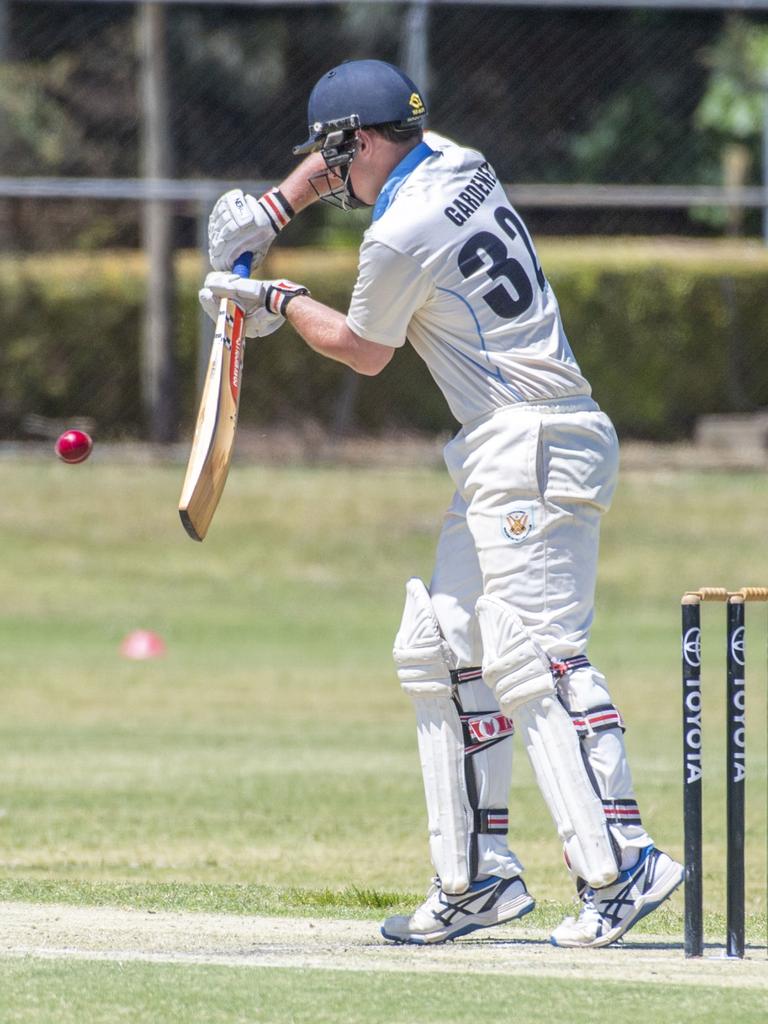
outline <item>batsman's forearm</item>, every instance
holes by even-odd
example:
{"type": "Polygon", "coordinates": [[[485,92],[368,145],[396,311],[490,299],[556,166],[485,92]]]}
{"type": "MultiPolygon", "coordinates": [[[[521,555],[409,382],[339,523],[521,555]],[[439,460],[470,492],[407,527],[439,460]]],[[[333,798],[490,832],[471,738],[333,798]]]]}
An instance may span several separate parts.
{"type": "Polygon", "coordinates": [[[327,169],[322,155],[318,152],[310,154],[297,166],[279,186],[281,192],[291,205],[296,214],[318,200],[319,196],[308,180],[313,176],[322,172],[327,169]]]}
{"type": "Polygon", "coordinates": [[[345,364],[362,375],[374,375],[380,372],[392,357],[395,349],[362,339],[349,329],[344,315],[308,296],[301,295],[291,300],[287,307],[287,319],[311,348],[322,355],[345,364]]]}

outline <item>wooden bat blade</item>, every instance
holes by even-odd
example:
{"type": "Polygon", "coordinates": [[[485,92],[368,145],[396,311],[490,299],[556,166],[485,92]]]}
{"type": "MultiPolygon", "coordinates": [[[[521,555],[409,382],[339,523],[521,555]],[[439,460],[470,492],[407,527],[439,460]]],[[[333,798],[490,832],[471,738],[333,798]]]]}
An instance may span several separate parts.
{"type": "Polygon", "coordinates": [[[191,450],[178,508],[182,524],[192,539],[202,541],[205,537],[222,494],[231,462],[237,423],[244,351],[244,312],[235,302],[223,299],[221,303],[191,450]]]}

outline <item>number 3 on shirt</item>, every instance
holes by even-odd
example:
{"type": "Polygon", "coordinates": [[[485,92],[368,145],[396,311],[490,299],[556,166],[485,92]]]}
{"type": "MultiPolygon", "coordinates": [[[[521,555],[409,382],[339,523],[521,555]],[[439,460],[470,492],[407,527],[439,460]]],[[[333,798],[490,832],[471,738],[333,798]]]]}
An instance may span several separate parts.
{"type": "MultiPolygon", "coordinates": [[[[505,241],[488,231],[482,231],[473,235],[462,247],[458,256],[458,265],[461,273],[466,279],[483,268],[492,280],[503,278],[511,285],[514,294],[501,282],[482,297],[497,315],[505,319],[512,319],[523,313],[533,302],[533,286],[527,272],[519,261],[510,256],[505,241]],[[486,265],[489,258],[492,265],[486,265]]],[[[522,221],[511,209],[500,207],[494,211],[494,217],[501,230],[513,241],[519,236],[526,248],[530,257],[538,286],[543,291],[546,281],[522,221]]]]}

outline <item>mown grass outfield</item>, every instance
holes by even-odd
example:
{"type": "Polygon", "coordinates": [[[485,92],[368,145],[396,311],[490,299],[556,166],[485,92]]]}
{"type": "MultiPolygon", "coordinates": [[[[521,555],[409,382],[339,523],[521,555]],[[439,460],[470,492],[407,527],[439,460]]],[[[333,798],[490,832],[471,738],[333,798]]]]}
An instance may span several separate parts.
{"type": "MultiPolygon", "coordinates": [[[[0,901],[375,921],[420,899],[429,879],[422,794],[411,708],[399,691],[389,657],[407,576],[429,574],[440,516],[451,494],[447,475],[438,468],[235,466],[207,541],[197,546],[184,534],[175,511],[183,466],[110,462],[98,449],[87,463],[72,468],[43,457],[0,461],[3,552],[0,569],[0,901]],[[122,637],[135,627],[157,630],[169,646],[163,659],[131,663],[117,653],[122,637]]],[[[694,987],[651,971],[653,984],[626,981],[621,966],[633,949],[610,951],[617,977],[589,983],[542,975],[515,976],[514,925],[504,930],[509,967],[504,974],[430,973],[430,950],[422,951],[418,973],[49,959],[0,955],[0,1021],[351,1021],[474,1021],[480,1005],[515,1008],[509,1019],[589,1021],[635,1011],[652,1021],[764,1021],[767,989],[739,988],[739,964],[720,964],[716,981],[694,987]]],[[[768,583],[765,531],[768,483],[764,474],[681,470],[625,471],[605,528],[592,658],[606,672],[629,727],[627,740],[643,815],[661,846],[681,855],[679,596],[686,587],[768,583]]],[[[751,957],[766,956],[766,609],[750,606],[748,631],[748,939],[751,957]]],[[[724,938],[724,864],[723,609],[705,606],[706,928],[710,951],[724,938]]],[[[544,943],[547,929],[573,907],[554,829],[519,749],[510,803],[514,844],[539,907],[524,923],[544,943]]],[[[631,933],[633,940],[660,943],[682,961],[682,898],[680,894],[631,933]]]]}

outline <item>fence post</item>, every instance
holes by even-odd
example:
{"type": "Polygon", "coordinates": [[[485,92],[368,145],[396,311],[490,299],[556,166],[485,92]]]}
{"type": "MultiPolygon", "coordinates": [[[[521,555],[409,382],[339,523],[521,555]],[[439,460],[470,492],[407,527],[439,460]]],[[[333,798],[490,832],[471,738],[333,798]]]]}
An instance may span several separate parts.
{"type": "MultiPolygon", "coordinates": [[[[169,201],[159,198],[144,199],[142,214],[143,238],[147,267],[147,281],[141,365],[142,402],[150,441],[167,442],[174,440],[177,427],[175,367],[173,355],[172,315],[174,288],[172,207],[169,201]]],[[[146,182],[171,178],[169,107],[167,82],[166,9],[161,2],[143,2],[138,9],[138,40],[142,118],[142,173],[146,182]]]]}
{"type": "Polygon", "coordinates": [[[408,5],[403,22],[401,42],[401,59],[403,68],[419,88],[423,99],[427,107],[430,86],[429,59],[429,0],[413,0],[408,5]]]}
{"type": "Polygon", "coordinates": [[[0,62],[7,60],[9,55],[9,0],[0,0],[0,62]]]}

